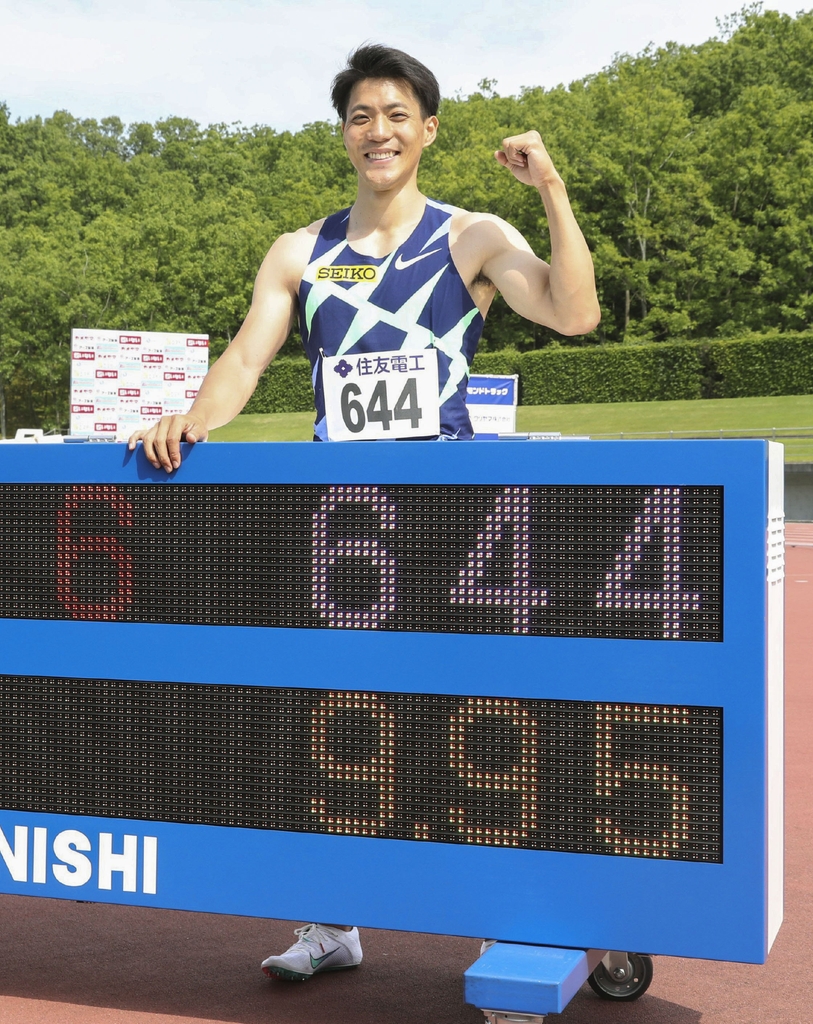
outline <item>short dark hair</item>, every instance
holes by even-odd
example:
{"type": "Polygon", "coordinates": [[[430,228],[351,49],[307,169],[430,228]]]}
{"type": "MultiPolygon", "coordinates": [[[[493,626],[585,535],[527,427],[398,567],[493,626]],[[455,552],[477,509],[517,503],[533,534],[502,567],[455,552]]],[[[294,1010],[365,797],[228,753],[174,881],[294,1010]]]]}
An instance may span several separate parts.
{"type": "Polygon", "coordinates": [[[369,79],[389,79],[406,83],[411,89],[418,101],[424,118],[436,115],[440,100],[440,89],[434,74],[420,62],[403,51],[378,44],[367,44],[359,47],[348,56],[346,68],[334,77],[331,89],[331,101],[342,121],[346,120],[347,110],[352,89],[361,81],[369,79]]]}

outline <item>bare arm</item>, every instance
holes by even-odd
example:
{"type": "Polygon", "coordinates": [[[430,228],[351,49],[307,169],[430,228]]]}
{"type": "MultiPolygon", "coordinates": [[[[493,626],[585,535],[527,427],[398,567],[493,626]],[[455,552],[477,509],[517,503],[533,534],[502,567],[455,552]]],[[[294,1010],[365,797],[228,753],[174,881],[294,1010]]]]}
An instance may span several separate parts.
{"type": "Polygon", "coordinates": [[[305,230],[294,235],[284,235],[276,241],[265,258],[256,278],[251,308],[241,328],[226,350],[209,371],[189,412],[183,415],[165,416],[154,426],[134,432],[129,439],[129,447],[132,451],[140,439],[143,443],[145,455],[155,468],[163,467],[168,473],[181,466],[180,444],[182,437],[190,443],[205,440],[209,431],[230,421],[242,410],[256,387],[257,381],[284,343],[291,329],[296,309],[296,291],[301,274],[307,260],[312,239],[305,230]]]}
{"type": "Polygon", "coordinates": [[[520,233],[499,218],[480,215],[477,231],[482,235],[482,274],[494,283],[511,308],[527,319],[548,326],[565,335],[587,333],[599,323],[600,313],[596,292],[592,257],[572,211],[564,184],[553,164],[538,133],[534,131],[504,140],[502,149],[494,154],[497,160],[511,171],[518,180],[538,190],[546,211],[551,238],[551,263],[547,264],[536,256],[520,233]]]}

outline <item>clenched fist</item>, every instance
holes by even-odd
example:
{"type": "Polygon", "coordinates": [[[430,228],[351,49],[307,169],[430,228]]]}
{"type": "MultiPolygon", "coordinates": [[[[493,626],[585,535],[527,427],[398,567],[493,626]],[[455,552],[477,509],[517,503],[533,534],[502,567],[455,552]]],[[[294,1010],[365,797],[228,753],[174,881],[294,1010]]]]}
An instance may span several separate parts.
{"type": "Polygon", "coordinates": [[[502,149],[495,152],[495,157],[500,164],[508,168],[519,181],[540,189],[560,180],[559,176],[547,151],[540,135],[537,131],[530,131],[523,134],[503,139],[502,149]]]}

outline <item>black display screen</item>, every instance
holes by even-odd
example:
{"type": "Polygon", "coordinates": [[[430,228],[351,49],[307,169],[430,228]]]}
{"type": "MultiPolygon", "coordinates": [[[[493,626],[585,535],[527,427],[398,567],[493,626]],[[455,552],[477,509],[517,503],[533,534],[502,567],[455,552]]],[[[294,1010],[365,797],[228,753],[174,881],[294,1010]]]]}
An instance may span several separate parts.
{"type": "Polygon", "coordinates": [[[659,486],[327,485],[202,485],[0,484],[0,617],[165,623],[715,641],[722,641],[722,488],[659,486]]]}
{"type": "Polygon", "coordinates": [[[0,804],[4,809],[423,841],[710,862],[722,862],[722,708],[707,707],[392,693],[0,675],[0,804]]]}

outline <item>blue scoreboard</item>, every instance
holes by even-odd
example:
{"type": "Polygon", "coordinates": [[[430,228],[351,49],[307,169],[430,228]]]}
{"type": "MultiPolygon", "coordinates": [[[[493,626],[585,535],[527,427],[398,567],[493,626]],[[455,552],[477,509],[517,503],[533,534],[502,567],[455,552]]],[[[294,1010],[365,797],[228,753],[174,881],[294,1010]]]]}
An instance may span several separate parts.
{"type": "Polygon", "coordinates": [[[169,479],[120,445],[6,446],[0,456],[0,892],[497,938],[512,942],[763,962],[782,918],[782,571],[781,448],[761,442],[492,442],[473,444],[197,445],[169,479]]]}

